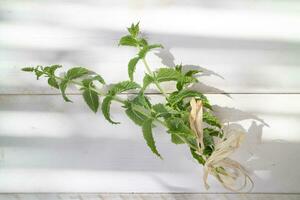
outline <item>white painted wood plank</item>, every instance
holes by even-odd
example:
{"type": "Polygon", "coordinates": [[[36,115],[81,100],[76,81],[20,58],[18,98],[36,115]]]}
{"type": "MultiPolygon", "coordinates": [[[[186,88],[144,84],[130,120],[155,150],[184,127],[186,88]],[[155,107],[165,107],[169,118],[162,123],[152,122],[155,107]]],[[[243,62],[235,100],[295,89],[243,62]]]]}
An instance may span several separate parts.
{"type": "MultiPolygon", "coordinates": [[[[225,49],[217,51],[217,53],[213,50],[193,50],[175,49],[173,50],[179,58],[177,62],[190,63],[200,63],[206,67],[199,67],[205,72],[200,77],[201,83],[194,87],[206,93],[222,93],[226,92],[231,93],[294,93],[299,92],[300,85],[300,81],[299,77],[300,71],[296,60],[292,61],[287,58],[286,62],[296,62],[291,65],[284,63],[277,62],[276,59],[280,59],[291,57],[290,53],[280,53],[273,52],[269,53],[262,51],[250,52],[229,51],[225,49]]],[[[66,70],[72,66],[93,66],[89,68],[102,75],[108,83],[115,83],[122,80],[128,80],[126,64],[131,56],[127,52],[117,60],[112,56],[106,56],[106,61],[101,60],[101,52],[109,51],[114,54],[122,54],[124,50],[112,48],[103,48],[93,52],[88,51],[84,52],[79,52],[80,56],[88,56],[88,58],[82,58],[87,61],[75,61],[69,62],[65,60],[61,60],[45,61],[46,60],[35,61],[36,54],[22,61],[12,59],[8,62],[2,61],[0,82],[1,84],[0,93],[4,94],[8,93],[13,94],[17,93],[28,94],[41,94],[58,93],[58,91],[49,88],[45,80],[37,82],[34,76],[20,71],[23,66],[41,63],[43,64],[58,63],[66,64],[66,70]],[[99,50],[99,56],[96,54],[99,50]],[[95,57],[91,57],[94,53],[95,57]]],[[[137,81],[141,83],[144,71],[144,67],[140,64],[135,76],[137,81]]],[[[171,84],[165,86],[166,90],[171,91],[174,86],[171,84]]],[[[160,66],[158,59],[155,59],[153,66],[160,66]]],[[[71,52],[70,57],[75,56],[71,52]]],[[[290,52],[295,55],[297,52],[290,52]]],[[[71,90],[71,92],[76,92],[76,90],[71,90]]],[[[13,56],[14,52],[10,55],[13,56]]]]}
{"type": "MultiPolygon", "coordinates": [[[[209,93],[219,93],[225,91],[231,93],[300,93],[300,72],[298,55],[300,51],[300,15],[290,11],[299,7],[299,2],[289,1],[290,7],[282,7],[278,6],[281,2],[272,3],[274,7],[248,1],[239,4],[227,3],[218,8],[214,7],[207,8],[205,3],[193,2],[182,5],[181,1],[173,1],[168,4],[152,3],[138,6],[137,2],[130,4],[119,2],[112,3],[93,1],[44,1],[2,1],[0,10],[3,20],[0,21],[0,93],[56,93],[44,84],[36,83],[33,77],[20,73],[20,68],[25,65],[50,64],[62,63],[68,67],[80,65],[90,67],[104,76],[110,84],[127,78],[127,72],[126,65],[135,52],[125,47],[121,49],[117,47],[118,38],[125,33],[125,27],[133,21],[141,20],[141,26],[151,41],[164,43],[166,51],[159,54],[163,57],[163,64],[170,66],[174,64],[199,65],[203,67],[205,72],[201,79],[205,85],[199,85],[203,91],[209,93]],[[175,61],[168,53],[168,49],[174,55],[175,61]],[[249,3],[256,6],[245,6],[249,3]]],[[[139,81],[143,74],[142,66],[138,67],[137,75],[139,81]]],[[[153,66],[162,66],[157,58],[152,61],[153,66]]],[[[216,5],[216,1],[210,1],[212,5],[216,5]]]]}
{"type": "Polygon", "coordinates": [[[100,194],[102,193],[96,194],[62,194],[56,193],[58,194],[0,194],[0,200],[36,200],[40,199],[47,200],[104,200],[102,199],[109,200],[153,200],[180,200],[184,199],[193,200],[203,200],[201,199],[210,200],[225,200],[229,199],[234,200],[267,200],[265,199],[280,200],[284,199],[287,200],[299,200],[300,196],[299,194],[173,194],[128,194],[124,193],[120,194],[100,194]]]}
{"type": "MultiPolygon", "coordinates": [[[[88,110],[79,96],[71,96],[75,103],[64,103],[60,96],[54,95],[0,95],[0,144],[2,152],[2,160],[0,164],[0,192],[6,192],[225,192],[213,178],[208,179],[212,189],[208,191],[204,189],[202,181],[202,168],[194,162],[185,146],[177,146],[170,143],[169,136],[161,127],[154,132],[158,148],[165,160],[158,160],[147,148],[143,140],[140,129],[127,119],[121,111],[119,106],[114,104],[112,111],[114,119],[121,121],[122,125],[114,126],[105,121],[100,114],[95,115],[88,110]]],[[[300,137],[299,132],[300,95],[232,95],[233,100],[223,95],[208,95],[212,102],[221,106],[215,108],[224,121],[228,121],[234,124],[238,122],[244,128],[247,133],[246,141],[241,150],[233,156],[248,168],[255,183],[254,192],[277,192],[292,193],[299,192],[300,184],[300,177],[296,170],[300,158],[298,153],[300,137]],[[269,124],[268,128],[265,123],[269,124]]],[[[155,101],[159,101],[158,96],[150,96],[155,101]]]]}

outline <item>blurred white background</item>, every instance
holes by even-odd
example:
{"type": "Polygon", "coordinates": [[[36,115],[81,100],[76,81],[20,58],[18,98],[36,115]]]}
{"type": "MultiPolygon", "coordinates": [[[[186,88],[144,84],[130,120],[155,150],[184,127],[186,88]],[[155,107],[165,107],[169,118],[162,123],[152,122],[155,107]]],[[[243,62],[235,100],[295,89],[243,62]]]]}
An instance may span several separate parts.
{"type": "MultiPolygon", "coordinates": [[[[74,66],[86,66],[103,75],[110,84],[127,78],[127,62],[136,53],[133,49],[117,46],[118,41],[131,23],[140,21],[142,31],[151,41],[163,43],[165,49],[148,58],[154,67],[178,64],[201,66],[204,72],[200,79],[204,82],[195,87],[209,95],[212,102],[219,105],[215,109],[225,122],[239,123],[248,134],[245,145],[235,156],[248,168],[255,182],[254,192],[300,192],[300,175],[297,169],[300,159],[299,153],[300,87],[300,2],[292,0],[207,0],[182,1],[168,0],[151,1],[139,0],[122,1],[76,0],[0,0],[0,142],[2,159],[0,163],[0,191],[5,192],[225,192],[214,179],[210,179],[211,190],[205,191],[202,181],[202,168],[192,160],[186,147],[170,144],[168,135],[161,129],[156,130],[158,147],[165,159],[159,160],[153,156],[144,143],[140,130],[129,121],[116,104],[113,109],[114,117],[123,123],[119,126],[112,126],[105,121],[100,114],[94,115],[87,109],[76,90],[71,89],[72,97],[76,103],[68,104],[63,102],[58,91],[49,88],[44,80],[37,82],[33,76],[20,72],[20,67],[37,65],[62,64],[67,68],[74,66]]],[[[137,71],[137,80],[141,80],[143,69],[140,65],[137,71]]],[[[157,100],[159,95],[152,95],[152,99],[157,100]]]]}

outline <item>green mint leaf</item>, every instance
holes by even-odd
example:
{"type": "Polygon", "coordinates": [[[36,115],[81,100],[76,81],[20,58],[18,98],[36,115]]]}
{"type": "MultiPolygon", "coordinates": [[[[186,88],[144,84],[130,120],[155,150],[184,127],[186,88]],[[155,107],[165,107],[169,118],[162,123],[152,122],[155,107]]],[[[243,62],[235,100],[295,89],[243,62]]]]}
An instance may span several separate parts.
{"type": "Polygon", "coordinates": [[[81,89],[83,89],[91,87],[93,87],[92,84],[93,79],[91,78],[86,79],[82,80],[82,85],[83,83],[84,88],[81,89]]]}
{"type": "Polygon", "coordinates": [[[204,112],[203,115],[203,121],[212,126],[217,126],[215,127],[221,128],[221,126],[219,120],[213,115],[209,112],[204,112]]]}
{"type": "Polygon", "coordinates": [[[145,57],[147,53],[150,49],[148,45],[143,46],[142,48],[138,53],[139,58],[141,58],[141,59],[145,58],[145,57]]]}
{"type": "Polygon", "coordinates": [[[57,89],[59,89],[59,85],[57,81],[54,77],[50,77],[49,79],[48,77],[48,84],[53,87],[57,89]]]}
{"type": "Polygon", "coordinates": [[[130,35],[129,35],[122,37],[119,41],[119,45],[124,46],[132,46],[136,47],[138,43],[135,38],[130,35]]]}
{"type": "Polygon", "coordinates": [[[160,68],[159,70],[155,72],[155,78],[149,75],[150,74],[145,74],[144,78],[143,79],[143,87],[142,91],[143,91],[151,84],[156,80],[158,82],[175,81],[176,81],[182,77],[182,74],[174,69],[172,68],[160,68]]]}
{"type": "Polygon", "coordinates": [[[139,105],[145,108],[151,108],[152,106],[148,98],[148,97],[145,96],[141,93],[139,93],[131,102],[134,104],[139,105]]]}
{"type": "Polygon", "coordinates": [[[201,99],[203,103],[204,107],[211,109],[211,106],[210,106],[207,98],[201,93],[197,91],[189,90],[182,90],[176,93],[172,93],[169,97],[169,102],[171,106],[173,106],[178,103],[182,101],[184,99],[190,97],[195,97],[197,99],[201,99]]]}
{"type": "Polygon", "coordinates": [[[171,141],[175,144],[184,144],[185,143],[180,137],[175,134],[172,134],[171,137],[171,141]]]}
{"type": "Polygon", "coordinates": [[[69,69],[67,72],[66,77],[70,80],[78,78],[85,75],[89,73],[89,70],[86,69],[82,67],[76,67],[69,69]]]}
{"type": "Polygon", "coordinates": [[[24,67],[26,68],[22,68],[21,70],[27,72],[33,72],[34,70],[34,68],[32,67],[24,67]]]}
{"type": "Polygon", "coordinates": [[[98,75],[97,75],[93,77],[92,80],[96,80],[100,83],[104,85],[105,83],[105,81],[102,76],[98,75]]]}
{"type": "Polygon", "coordinates": [[[209,133],[205,132],[203,134],[204,149],[203,154],[206,155],[210,156],[214,149],[214,144],[213,135],[212,137],[209,133]]]}
{"type": "Polygon", "coordinates": [[[222,135],[223,134],[219,131],[212,128],[204,128],[203,130],[204,134],[210,134],[208,135],[218,137],[222,135]]]}
{"type": "Polygon", "coordinates": [[[152,107],[155,112],[160,113],[168,113],[168,110],[164,104],[160,103],[153,105],[153,107],[152,107]]]}
{"type": "Polygon", "coordinates": [[[133,38],[134,36],[134,38],[138,36],[139,32],[139,21],[137,24],[133,24],[132,22],[131,27],[127,28],[128,32],[130,33],[133,38]]]}
{"type": "Polygon", "coordinates": [[[177,82],[176,87],[178,91],[182,90],[185,86],[185,89],[189,84],[198,82],[199,81],[195,78],[191,76],[184,76],[186,75],[183,76],[177,80],[177,82]]]}
{"type": "Polygon", "coordinates": [[[142,91],[144,91],[150,84],[154,82],[154,78],[148,74],[145,74],[144,78],[143,79],[143,86],[142,91]]]}
{"type": "Polygon", "coordinates": [[[68,79],[63,79],[60,84],[59,87],[61,91],[63,98],[66,102],[72,102],[70,99],[69,100],[65,93],[66,91],[67,86],[69,81],[68,79]]]}
{"type": "Polygon", "coordinates": [[[132,106],[129,106],[125,111],[127,115],[136,125],[141,126],[142,126],[144,122],[147,118],[145,115],[139,112],[132,108],[132,106]]]}
{"type": "Polygon", "coordinates": [[[184,85],[187,84],[198,82],[199,81],[195,78],[191,76],[183,76],[181,81],[182,81],[184,85]]]}
{"type": "Polygon", "coordinates": [[[185,124],[183,119],[181,118],[169,118],[165,120],[168,128],[168,132],[172,134],[177,134],[182,136],[186,138],[194,138],[195,136],[192,130],[185,124]]]}
{"type": "Polygon", "coordinates": [[[95,82],[95,80],[100,82],[101,84],[105,84],[104,80],[103,79],[100,75],[96,75],[98,76],[95,76],[91,78],[89,78],[82,80],[82,85],[87,88],[92,87],[94,88],[95,87],[93,83],[94,80],[95,82]]]}
{"type": "Polygon", "coordinates": [[[42,70],[41,72],[37,67],[34,71],[38,81],[39,79],[43,74],[42,70]]]}
{"type": "Polygon", "coordinates": [[[176,87],[178,91],[181,91],[182,90],[184,85],[182,81],[180,80],[178,80],[177,84],[176,82],[176,87]]]}
{"type": "Polygon", "coordinates": [[[151,44],[153,45],[149,45],[149,49],[160,48],[164,48],[163,45],[159,44],[151,44]]]}
{"type": "Polygon", "coordinates": [[[161,68],[156,72],[156,76],[155,77],[158,82],[172,81],[176,81],[182,77],[181,73],[172,68],[161,68]]]}
{"type": "Polygon", "coordinates": [[[105,82],[103,78],[99,75],[96,75],[96,76],[82,80],[82,82],[83,86],[87,88],[92,87],[94,88],[93,81],[95,81],[95,80],[100,82],[101,84],[105,84],[105,82]]]}
{"type": "Polygon", "coordinates": [[[214,149],[214,146],[206,146],[203,151],[203,155],[210,156],[212,153],[214,149]]]}
{"type": "MultiPolygon", "coordinates": [[[[141,59],[145,58],[146,54],[151,50],[157,48],[162,48],[164,47],[160,44],[156,44],[148,45],[147,43],[143,43],[145,44],[142,44],[142,48],[139,52],[138,55],[141,59]]],[[[140,42],[141,44],[141,41],[140,42]]]]}
{"type": "Polygon", "coordinates": [[[143,46],[147,46],[148,45],[148,41],[147,43],[146,39],[143,38],[139,40],[138,43],[139,45],[143,47],[143,46]]]}
{"type": "Polygon", "coordinates": [[[185,75],[186,76],[190,76],[190,77],[203,71],[199,70],[190,70],[186,72],[185,75]]]}
{"type": "Polygon", "coordinates": [[[189,84],[194,83],[199,81],[194,77],[193,76],[193,75],[198,73],[200,71],[196,70],[189,70],[188,72],[184,73],[183,73],[182,69],[182,65],[180,64],[175,66],[175,70],[179,72],[181,74],[180,78],[178,78],[176,85],[177,90],[180,91],[188,86],[189,84]]]}
{"type": "Polygon", "coordinates": [[[144,122],[142,126],[142,128],[144,139],[145,139],[147,144],[153,153],[157,155],[157,156],[161,158],[161,156],[158,151],[156,147],[152,132],[152,125],[153,127],[152,123],[153,121],[152,119],[148,119],[145,121],[144,122]]]}
{"type": "Polygon", "coordinates": [[[156,112],[156,116],[159,117],[170,117],[171,115],[169,112],[169,111],[165,105],[161,103],[153,105],[152,109],[156,112]]]}
{"type": "Polygon", "coordinates": [[[104,116],[106,120],[108,120],[110,123],[115,124],[119,124],[119,122],[117,122],[113,121],[110,117],[110,109],[111,103],[113,99],[113,96],[109,96],[111,95],[107,96],[103,99],[101,109],[104,116]]]}
{"type": "MultiPolygon", "coordinates": [[[[148,98],[140,93],[132,100],[127,102],[125,108],[127,108],[126,111],[126,113],[131,120],[136,124],[140,126],[141,126],[148,117],[143,113],[140,112],[135,109],[136,108],[140,106],[147,109],[151,108],[151,104],[148,98]]],[[[150,113],[149,114],[150,116],[150,113]]]]}
{"type": "Polygon", "coordinates": [[[182,71],[182,64],[177,65],[175,66],[175,70],[181,73],[182,71]]]}
{"type": "Polygon", "coordinates": [[[173,114],[178,114],[178,111],[175,110],[170,107],[165,105],[161,103],[157,104],[156,104],[152,106],[152,109],[156,112],[156,116],[159,117],[165,117],[163,118],[169,117],[173,114]]]}
{"type": "Polygon", "coordinates": [[[99,99],[98,95],[95,91],[90,88],[85,88],[82,95],[83,95],[83,97],[85,101],[91,110],[95,113],[97,112],[99,105],[99,99]]]}
{"type": "Polygon", "coordinates": [[[195,151],[194,149],[190,148],[191,153],[194,159],[197,160],[199,164],[204,165],[205,163],[205,161],[202,156],[198,155],[195,151]]]}
{"type": "Polygon", "coordinates": [[[214,144],[213,136],[212,136],[208,133],[207,132],[203,132],[203,141],[205,146],[213,146],[214,144]]]}
{"type": "Polygon", "coordinates": [[[123,93],[122,92],[134,89],[140,88],[140,85],[132,81],[123,81],[121,82],[120,82],[112,86],[109,91],[109,94],[113,96],[119,93],[123,93]]]}
{"type": "Polygon", "coordinates": [[[128,74],[131,81],[133,81],[134,78],[133,77],[134,71],[135,73],[136,66],[140,58],[138,57],[134,57],[136,58],[133,58],[129,61],[128,66],[128,74]]]}
{"type": "Polygon", "coordinates": [[[177,80],[176,87],[178,91],[180,91],[184,88],[186,88],[189,84],[194,83],[199,81],[192,75],[199,73],[201,71],[197,70],[189,70],[188,72],[184,73],[182,71],[182,65],[180,64],[175,66],[175,71],[177,71],[180,75],[177,80]]]}
{"type": "Polygon", "coordinates": [[[53,66],[48,66],[44,68],[44,71],[48,74],[52,75],[53,77],[55,74],[55,72],[57,69],[63,67],[60,65],[51,65],[53,66]]]}

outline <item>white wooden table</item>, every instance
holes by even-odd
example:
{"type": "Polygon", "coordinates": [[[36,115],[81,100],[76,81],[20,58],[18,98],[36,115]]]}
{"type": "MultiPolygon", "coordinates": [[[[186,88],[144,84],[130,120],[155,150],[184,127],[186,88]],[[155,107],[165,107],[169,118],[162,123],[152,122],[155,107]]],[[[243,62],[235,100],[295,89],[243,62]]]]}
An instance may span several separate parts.
{"type": "MultiPolygon", "coordinates": [[[[129,48],[117,46],[118,38],[125,33],[125,27],[132,22],[141,21],[141,28],[152,42],[162,42],[166,48],[162,51],[148,57],[152,66],[172,65],[180,63],[190,66],[199,65],[204,72],[200,79],[202,83],[194,86],[208,95],[217,113],[224,121],[243,128],[247,134],[246,141],[240,150],[233,156],[248,168],[255,183],[253,193],[266,193],[268,199],[299,199],[298,195],[285,195],[272,193],[300,193],[300,174],[298,169],[300,158],[300,103],[300,16],[298,12],[300,5],[298,1],[278,1],[268,4],[246,0],[238,4],[232,3],[225,5],[212,0],[209,5],[202,1],[191,1],[185,4],[180,1],[132,1],[124,3],[123,1],[62,0],[58,1],[16,0],[1,0],[0,5],[0,145],[1,151],[0,172],[0,192],[6,193],[25,192],[40,192],[153,193],[158,192],[201,193],[203,194],[180,194],[176,195],[158,194],[148,196],[143,194],[130,195],[111,194],[116,199],[155,199],[159,197],[167,199],[220,199],[233,198],[232,194],[222,194],[226,191],[213,179],[208,179],[212,189],[205,191],[202,181],[202,169],[190,156],[187,147],[172,145],[169,136],[160,126],[155,132],[158,148],[165,159],[160,161],[149,151],[143,140],[140,129],[128,120],[118,105],[113,105],[112,112],[113,118],[123,123],[117,126],[113,126],[104,120],[100,113],[95,115],[89,111],[75,88],[68,91],[74,103],[64,103],[58,91],[48,88],[45,81],[36,81],[33,76],[19,71],[22,66],[42,64],[62,64],[69,68],[73,66],[87,66],[104,76],[109,84],[128,78],[126,65],[136,52],[129,48]],[[283,2],[290,6],[281,6],[283,2]],[[204,194],[208,192],[220,194],[204,194]]],[[[86,194],[78,195],[62,194],[63,199],[100,199],[108,194],[86,194]]],[[[260,194],[238,195],[236,199],[264,199],[260,194]]],[[[46,199],[45,195],[20,195],[20,198],[46,199]]],[[[136,75],[137,81],[141,80],[143,73],[143,66],[139,64],[136,75]]],[[[162,98],[151,88],[151,100],[158,101],[162,98]]],[[[17,199],[19,194],[2,194],[1,198],[17,199]]],[[[168,92],[175,86],[163,85],[168,92]]],[[[54,194],[48,198],[59,199],[60,195],[54,194]]]]}

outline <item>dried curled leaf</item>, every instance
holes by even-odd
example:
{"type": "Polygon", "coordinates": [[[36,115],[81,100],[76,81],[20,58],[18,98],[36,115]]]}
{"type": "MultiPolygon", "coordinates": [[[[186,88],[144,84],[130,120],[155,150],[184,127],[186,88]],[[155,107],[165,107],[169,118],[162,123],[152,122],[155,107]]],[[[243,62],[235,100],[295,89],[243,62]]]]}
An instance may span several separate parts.
{"type": "Polygon", "coordinates": [[[208,174],[215,176],[220,183],[226,188],[232,191],[239,191],[247,187],[247,183],[250,182],[252,189],[253,183],[247,172],[241,164],[229,158],[228,158],[234,151],[238,149],[245,135],[244,133],[240,132],[234,132],[228,137],[221,140],[215,145],[215,149],[210,156],[206,161],[204,165],[204,174],[203,178],[205,185],[206,189],[210,188],[207,182],[208,174]],[[244,178],[244,183],[238,188],[234,188],[234,184],[235,185],[238,178],[244,178]]]}
{"type": "Polygon", "coordinates": [[[204,148],[203,137],[203,129],[202,125],[203,111],[202,101],[200,100],[196,101],[195,98],[192,98],[190,102],[191,108],[189,119],[190,126],[197,138],[197,142],[200,154],[201,153],[202,153],[204,148]]]}

